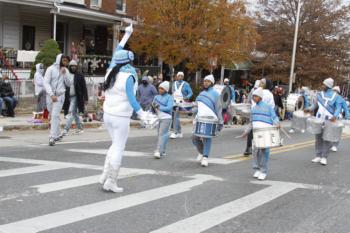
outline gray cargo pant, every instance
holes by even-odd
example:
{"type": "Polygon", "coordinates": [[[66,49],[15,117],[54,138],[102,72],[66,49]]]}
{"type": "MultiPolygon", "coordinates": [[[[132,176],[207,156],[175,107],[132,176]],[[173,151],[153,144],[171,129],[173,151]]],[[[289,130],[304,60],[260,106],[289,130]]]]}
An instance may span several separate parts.
{"type": "Polygon", "coordinates": [[[333,146],[333,143],[328,141],[323,140],[322,135],[322,133],[320,134],[315,135],[315,143],[316,157],[327,158],[329,153],[330,148],[333,146]]]}

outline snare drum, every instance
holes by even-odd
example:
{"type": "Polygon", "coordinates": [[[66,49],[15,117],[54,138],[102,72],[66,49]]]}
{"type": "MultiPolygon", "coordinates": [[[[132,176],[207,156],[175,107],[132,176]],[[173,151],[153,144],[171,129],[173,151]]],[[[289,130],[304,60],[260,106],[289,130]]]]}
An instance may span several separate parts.
{"type": "Polygon", "coordinates": [[[307,119],[307,128],[306,128],[308,132],[315,135],[323,133],[322,132],[323,124],[324,124],[322,120],[319,118],[313,117],[313,116],[307,119]]]}
{"type": "Polygon", "coordinates": [[[287,99],[286,108],[288,112],[293,112],[295,111],[304,109],[304,97],[302,95],[294,93],[292,93],[288,95],[287,99]]]}
{"type": "Polygon", "coordinates": [[[194,135],[200,137],[207,138],[211,138],[217,136],[218,132],[218,121],[215,119],[202,117],[198,117],[197,119],[196,117],[195,124],[194,135]]]}
{"type": "Polygon", "coordinates": [[[334,122],[328,121],[326,121],[322,137],[323,139],[323,140],[331,142],[338,142],[341,140],[342,130],[344,126],[342,122],[338,121],[334,122]]]}
{"type": "Polygon", "coordinates": [[[301,111],[296,111],[293,113],[292,124],[291,128],[296,129],[301,131],[305,131],[307,127],[306,126],[307,122],[307,118],[311,115],[309,114],[305,114],[303,111],[299,110],[301,111]]]}
{"type": "Polygon", "coordinates": [[[343,133],[346,134],[350,134],[350,120],[343,120],[344,128],[343,129],[343,133]]]}
{"type": "Polygon", "coordinates": [[[268,148],[277,147],[281,146],[281,142],[280,131],[277,127],[273,126],[271,127],[261,128],[253,129],[253,136],[254,146],[257,148],[268,148]]]}

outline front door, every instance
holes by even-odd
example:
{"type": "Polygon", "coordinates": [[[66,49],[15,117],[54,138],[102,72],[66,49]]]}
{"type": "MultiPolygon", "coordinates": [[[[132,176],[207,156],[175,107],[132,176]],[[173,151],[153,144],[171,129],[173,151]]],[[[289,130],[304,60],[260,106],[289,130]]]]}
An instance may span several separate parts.
{"type": "Polygon", "coordinates": [[[22,49],[25,50],[35,50],[35,27],[31,26],[27,26],[25,25],[23,26],[22,37],[22,49]]]}

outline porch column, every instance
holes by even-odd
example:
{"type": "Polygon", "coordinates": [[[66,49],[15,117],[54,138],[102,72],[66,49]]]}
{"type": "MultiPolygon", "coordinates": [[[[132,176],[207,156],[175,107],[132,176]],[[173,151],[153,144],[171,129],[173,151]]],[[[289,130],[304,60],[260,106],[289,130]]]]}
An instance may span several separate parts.
{"type": "Polygon", "coordinates": [[[55,13],[53,13],[53,39],[56,40],[56,36],[57,26],[56,27],[57,23],[57,14],[55,13]]]}
{"type": "Polygon", "coordinates": [[[113,26],[113,50],[114,52],[117,47],[119,43],[120,26],[118,23],[114,23],[113,26]]]}

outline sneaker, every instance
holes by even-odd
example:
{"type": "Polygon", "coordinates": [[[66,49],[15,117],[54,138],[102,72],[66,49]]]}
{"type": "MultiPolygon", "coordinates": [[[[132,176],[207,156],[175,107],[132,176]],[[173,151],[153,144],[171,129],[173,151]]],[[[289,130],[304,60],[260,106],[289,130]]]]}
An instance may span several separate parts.
{"type": "Polygon", "coordinates": [[[321,164],[323,165],[327,165],[327,159],[326,158],[322,158],[320,161],[321,164]]]}
{"type": "Polygon", "coordinates": [[[254,178],[258,178],[260,174],[260,171],[258,170],[256,170],[253,175],[254,178]]]}
{"type": "Polygon", "coordinates": [[[61,135],[62,136],[68,136],[68,131],[64,129],[61,135]]]}
{"type": "Polygon", "coordinates": [[[60,136],[59,136],[53,140],[55,140],[55,142],[57,142],[62,141],[63,137],[61,134],[60,136]]]}
{"type": "Polygon", "coordinates": [[[289,132],[290,133],[295,133],[295,130],[294,129],[290,129],[289,132]]]}
{"type": "Polygon", "coordinates": [[[54,138],[50,138],[49,141],[49,146],[54,146],[56,141],[55,140],[54,138]]]}
{"type": "Polygon", "coordinates": [[[84,130],[82,129],[76,129],[75,134],[80,134],[84,133],[84,130]]]}
{"type": "Polygon", "coordinates": [[[246,149],[244,153],[244,156],[247,157],[252,154],[252,148],[250,147],[246,149]]]}
{"type": "Polygon", "coordinates": [[[316,157],[311,161],[314,163],[318,163],[322,160],[321,159],[320,157],[316,157]]]}
{"type": "Polygon", "coordinates": [[[201,166],[204,167],[208,167],[208,158],[207,157],[203,157],[201,161],[201,166]]]}
{"type": "Polygon", "coordinates": [[[331,149],[332,152],[337,152],[337,147],[336,146],[332,146],[331,149]]]}
{"type": "Polygon", "coordinates": [[[261,172],[257,178],[259,179],[257,180],[265,180],[267,176],[267,175],[268,174],[264,173],[261,172]]]}
{"type": "Polygon", "coordinates": [[[203,155],[202,154],[198,154],[197,158],[195,159],[199,162],[201,162],[203,158],[203,155]]]}
{"type": "Polygon", "coordinates": [[[158,151],[154,152],[154,157],[158,159],[162,158],[161,157],[160,153],[161,152],[158,151]]]}
{"type": "Polygon", "coordinates": [[[178,133],[177,136],[177,138],[183,138],[183,134],[182,133],[178,133]]]}
{"type": "Polygon", "coordinates": [[[176,139],[177,138],[177,134],[176,133],[172,133],[170,136],[171,139],[176,139]]]}
{"type": "Polygon", "coordinates": [[[302,132],[300,133],[303,133],[304,135],[305,131],[304,129],[300,131],[302,132]]]}

